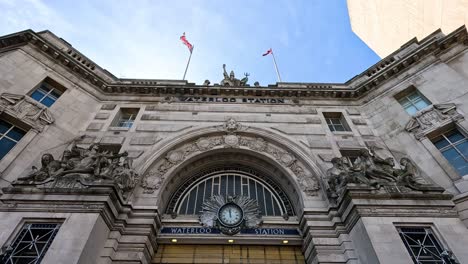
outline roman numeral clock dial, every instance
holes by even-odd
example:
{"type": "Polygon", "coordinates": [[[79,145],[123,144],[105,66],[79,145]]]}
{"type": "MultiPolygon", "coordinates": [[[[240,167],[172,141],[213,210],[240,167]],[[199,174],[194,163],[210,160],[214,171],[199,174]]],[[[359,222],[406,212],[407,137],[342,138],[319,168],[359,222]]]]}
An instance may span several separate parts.
{"type": "Polygon", "coordinates": [[[241,208],[237,205],[233,203],[228,203],[221,207],[219,211],[219,219],[222,225],[229,227],[233,227],[238,225],[242,222],[243,218],[243,212],[241,208]]]}

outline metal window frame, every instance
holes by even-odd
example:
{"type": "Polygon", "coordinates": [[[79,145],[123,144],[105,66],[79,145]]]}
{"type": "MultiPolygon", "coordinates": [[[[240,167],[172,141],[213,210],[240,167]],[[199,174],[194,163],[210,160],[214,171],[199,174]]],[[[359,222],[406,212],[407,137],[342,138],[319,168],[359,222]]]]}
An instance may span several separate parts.
{"type": "Polygon", "coordinates": [[[44,221],[33,220],[29,221],[22,222],[22,225],[16,233],[10,244],[3,246],[4,252],[0,255],[0,259],[1,263],[10,264],[18,263],[14,260],[20,259],[24,259],[26,258],[31,260],[28,264],[39,264],[42,260],[57,234],[61,226],[61,222],[55,220],[51,221],[44,222],[44,221]],[[40,225],[54,225],[48,228],[45,228],[49,231],[41,236],[37,235],[34,239],[35,235],[32,230],[41,229],[40,225]],[[36,255],[23,256],[19,253],[28,247],[30,251],[33,247],[36,252],[36,255]],[[24,240],[27,234],[34,240],[24,240]],[[40,250],[37,246],[39,243],[44,245],[40,250]],[[43,241],[40,240],[46,236],[50,236],[43,241]],[[30,244],[24,245],[25,242],[30,244]]]}
{"type": "Polygon", "coordinates": [[[417,110],[418,111],[419,111],[431,105],[432,103],[417,90],[414,90],[414,91],[402,96],[402,97],[398,99],[398,101],[400,104],[405,110],[408,114],[408,110],[407,109],[411,106],[415,107],[417,110]],[[415,103],[416,103],[421,100],[424,101],[427,105],[423,108],[421,108],[417,107],[415,103]],[[418,97],[415,99],[414,100],[409,97],[410,96],[414,94],[416,94],[418,97]]]}
{"type": "MultiPolygon", "coordinates": [[[[9,122],[3,119],[1,119],[5,122],[11,125],[11,126],[5,133],[1,133],[0,131],[0,140],[3,140],[1,139],[6,138],[13,141],[13,142],[18,143],[19,141],[12,138],[6,135],[8,134],[8,133],[16,127],[17,128],[24,132],[24,134],[28,133],[21,128],[12,124],[9,122]]],[[[24,135],[23,136],[24,138],[24,135]]]]}
{"type": "Polygon", "coordinates": [[[46,98],[52,99],[54,102],[54,104],[63,93],[61,90],[54,87],[46,82],[42,82],[36,89],[35,88],[31,94],[35,92],[36,91],[40,90],[45,94],[41,99],[37,100],[38,102],[42,103],[42,101],[46,98]],[[60,95],[57,97],[56,97],[50,94],[54,91],[60,95]],[[42,87],[43,85],[50,89],[48,92],[42,89],[42,87]]]}
{"type": "Polygon", "coordinates": [[[263,208],[266,216],[283,216],[286,212],[286,206],[284,202],[274,190],[274,188],[254,177],[245,173],[241,173],[230,171],[225,172],[221,172],[213,174],[203,178],[202,180],[195,182],[185,190],[183,195],[180,198],[175,210],[177,214],[188,215],[189,207],[189,202],[192,191],[195,191],[195,201],[194,203],[193,214],[199,213],[196,211],[198,195],[198,189],[201,184],[204,184],[203,197],[204,200],[206,196],[206,182],[210,180],[212,181],[211,195],[210,197],[214,195],[214,189],[216,185],[218,195],[221,191],[221,186],[222,176],[226,176],[225,192],[227,193],[229,189],[227,176],[231,175],[235,177],[240,176],[240,190],[241,194],[250,197],[250,193],[254,191],[256,192],[256,197],[258,197],[258,188],[263,188],[263,208]],[[267,208],[265,196],[267,191],[271,194],[272,202],[275,202],[280,211],[276,212],[274,204],[272,206],[272,215],[267,214],[267,208]],[[243,194],[243,186],[242,182],[244,178],[247,179],[247,194],[243,194]],[[251,190],[248,180],[252,180],[255,184],[255,190],[251,190]],[[218,183],[214,183],[216,178],[218,183]],[[185,206],[185,208],[181,208],[185,206]]]}
{"type": "Polygon", "coordinates": [[[445,244],[441,242],[440,236],[434,229],[431,225],[413,226],[415,225],[400,225],[396,227],[399,235],[408,253],[415,264],[423,264],[427,263],[436,264],[459,264],[452,254],[452,253],[445,244]],[[401,229],[406,228],[422,229],[424,232],[424,238],[422,242],[418,240],[411,238],[410,233],[406,233],[401,229]],[[409,244],[409,239],[421,246],[420,247],[418,252],[416,255],[412,249],[414,247],[409,244]],[[421,259],[421,252],[428,253],[432,256],[432,259],[421,259]],[[428,248],[427,249],[427,245],[424,245],[427,239],[431,241],[432,247],[428,248]],[[436,252],[433,251],[435,248],[436,252]],[[442,251],[437,250],[441,249],[442,251]]]}
{"type": "Polygon", "coordinates": [[[461,144],[466,142],[468,139],[468,137],[461,131],[457,128],[456,127],[448,131],[438,134],[435,138],[440,136],[444,138],[444,139],[450,144],[446,146],[439,149],[438,147],[438,149],[441,153],[448,150],[452,148],[462,157],[463,157],[466,162],[468,162],[468,157],[465,157],[463,153],[459,150],[457,146],[461,144]],[[464,136],[464,138],[452,143],[448,138],[446,135],[455,130],[458,131],[460,134],[464,136]]]}

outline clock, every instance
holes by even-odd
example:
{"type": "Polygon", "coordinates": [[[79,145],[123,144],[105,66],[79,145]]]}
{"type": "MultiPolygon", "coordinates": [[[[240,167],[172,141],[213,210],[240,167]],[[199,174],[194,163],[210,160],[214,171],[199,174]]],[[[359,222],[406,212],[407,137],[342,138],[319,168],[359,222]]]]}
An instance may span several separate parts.
{"type": "Polygon", "coordinates": [[[218,214],[218,218],[221,224],[227,227],[233,227],[238,226],[242,223],[244,216],[244,215],[243,211],[241,207],[234,203],[230,202],[220,207],[218,214]]]}

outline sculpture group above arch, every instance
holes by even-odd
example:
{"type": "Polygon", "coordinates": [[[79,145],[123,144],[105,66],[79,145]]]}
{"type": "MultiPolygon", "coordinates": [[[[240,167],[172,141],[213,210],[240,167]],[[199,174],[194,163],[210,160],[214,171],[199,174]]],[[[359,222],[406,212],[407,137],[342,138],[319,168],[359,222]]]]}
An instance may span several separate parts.
{"type": "Polygon", "coordinates": [[[173,168],[195,155],[218,149],[242,149],[257,153],[261,155],[267,156],[274,160],[282,167],[289,170],[295,179],[302,192],[309,196],[316,196],[320,186],[314,172],[311,172],[303,162],[290,150],[278,143],[267,139],[257,134],[249,133],[250,127],[242,125],[233,118],[228,118],[223,125],[217,126],[215,130],[210,134],[192,138],[176,146],[165,152],[164,158],[158,159],[144,175],[142,185],[145,193],[152,193],[161,187],[173,168]]]}

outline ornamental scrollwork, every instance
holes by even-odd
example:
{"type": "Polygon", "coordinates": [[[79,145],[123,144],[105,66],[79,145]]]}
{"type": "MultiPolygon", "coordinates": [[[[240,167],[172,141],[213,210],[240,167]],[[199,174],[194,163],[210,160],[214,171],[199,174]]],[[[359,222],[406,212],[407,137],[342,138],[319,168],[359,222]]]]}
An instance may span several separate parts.
{"type": "Polygon", "coordinates": [[[155,165],[144,177],[142,184],[145,193],[152,193],[160,188],[166,178],[166,174],[172,167],[183,162],[192,154],[205,152],[217,148],[246,148],[259,153],[271,155],[278,163],[289,169],[296,175],[300,188],[308,195],[315,196],[320,188],[318,183],[314,176],[306,172],[301,162],[291,153],[277,145],[269,142],[262,138],[236,134],[237,131],[242,131],[248,129],[232,118],[229,118],[224,125],[218,127],[227,134],[219,136],[202,137],[175,149],[168,151],[164,158],[155,165]]]}
{"type": "Polygon", "coordinates": [[[21,120],[29,125],[34,129],[38,131],[42,131],[45,126],[53,123],[54,119],[51,113],[48,108],[35,100],[27,96],[7,93],[0,94],[0,113],[5,112],[17,119],[21,120]]]}
{"type": "Polygon", "coordinates": [[[436,104],[429,107],[420,111],[415,115],[412,118],[405,127],[406,130],[413,133],[418,140],[422,138],[429,133],[437,129],[446,125],[451,122],[455,122],[464,118],[462,115],[456,111],[456,105],[453,103],[447,103],[445,104],[436,104]]]}

